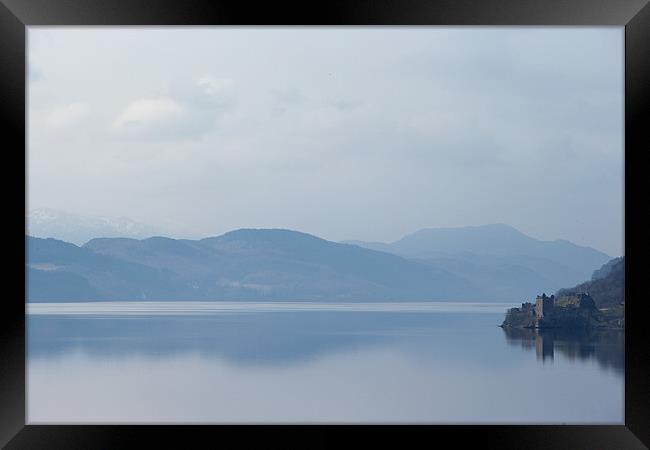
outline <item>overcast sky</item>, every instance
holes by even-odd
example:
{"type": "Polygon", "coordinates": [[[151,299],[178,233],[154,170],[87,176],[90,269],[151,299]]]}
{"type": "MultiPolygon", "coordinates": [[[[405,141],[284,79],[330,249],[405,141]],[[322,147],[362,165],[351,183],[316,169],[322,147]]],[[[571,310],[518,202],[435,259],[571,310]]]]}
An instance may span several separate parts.
{"type": "Polygon", "coordinates": [[[174,226],[190,234],[208,236],[243,227],[279,227],[305,231],[330,240],[357,239],[390,242],[421,228],[507,223],[538,239],[566,239],[616,255],[623,253],[623,28],[409,27],[371,28],[91,28],[28,28],[29,68],[28,208],[48,207],[83,214],[127,217],[153,225],[174,226]]]}

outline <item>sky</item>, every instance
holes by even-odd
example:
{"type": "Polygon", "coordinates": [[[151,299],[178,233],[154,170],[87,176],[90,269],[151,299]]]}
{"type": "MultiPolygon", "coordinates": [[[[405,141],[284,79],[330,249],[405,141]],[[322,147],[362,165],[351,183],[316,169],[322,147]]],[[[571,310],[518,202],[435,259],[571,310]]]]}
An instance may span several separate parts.
{"type": "Polygon", "coordinates": [[[352,239],[389,242],[420,229],[505,223],[541,240],[566,239],[616,256],[623,254],[624,198],[624,36],[622,27],[292,27],[28,27],[28,209],[53,208],[80,214],[123,217],[201,237],[218,235],[236,228],[290,228],[336,241],[352,239]]]}

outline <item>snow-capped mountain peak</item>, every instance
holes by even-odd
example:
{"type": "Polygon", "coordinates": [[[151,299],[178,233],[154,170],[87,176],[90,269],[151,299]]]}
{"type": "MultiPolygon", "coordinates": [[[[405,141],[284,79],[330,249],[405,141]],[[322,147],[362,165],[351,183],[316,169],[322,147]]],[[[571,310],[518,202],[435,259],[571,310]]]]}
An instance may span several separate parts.
{"type": "Polygon", "coordinates": [[[126,217],[112,217],[104,216],[84,215],[47,208],[38,208],[30,211],[27,217],[27,234],[37,237],[50,237],[81,245],[91,239],[99,237],[118,237],[143,238],[169,234],[166,230],[146,224],[138,222],[126,217]]]}

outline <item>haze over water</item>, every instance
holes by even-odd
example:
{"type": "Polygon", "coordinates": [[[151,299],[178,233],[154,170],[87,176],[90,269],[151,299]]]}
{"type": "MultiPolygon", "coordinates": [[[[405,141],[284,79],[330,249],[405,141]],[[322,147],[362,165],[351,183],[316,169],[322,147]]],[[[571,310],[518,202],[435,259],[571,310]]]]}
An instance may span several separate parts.
{"type": "Polygon", "coordinates": [[[114,302],[87,304],[32,304],[28,306],[28,423],[396,423],[623,423],[624,398],[623,333],[583,336],[540,335],[525,329],[507,333],[499,327],[506,304],[394,303],[333,304],[306,302],[248,303],[244,302],[190,303],[173,302],[124,304],[114,302]]]}

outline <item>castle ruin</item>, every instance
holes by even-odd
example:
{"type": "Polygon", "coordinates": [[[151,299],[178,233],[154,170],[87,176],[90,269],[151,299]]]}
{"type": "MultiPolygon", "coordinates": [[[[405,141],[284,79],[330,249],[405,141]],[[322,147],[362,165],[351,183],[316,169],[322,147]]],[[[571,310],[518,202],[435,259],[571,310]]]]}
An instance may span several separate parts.
{"type": "Polygon", "coordinates": [[[547,297],[546,293],[537,296],[534,303],[528,302],[522,303],[520,308],[509,308],[502,326],[525,328],[562,328],[581,329],[597,325],[597,316],[600,317],[595,301],[587,292],[577,292],[557,298],[553,295],[547,297]]]}
{"type": "Polygon", "coordinates": [[[538,321],[548,314],[553,310],[555,301],[555,297],[556,296],[552,295],[548,298],[544,292],[541,296],[538,295],[536,299],[534,308],[535,312],[535,316],[538,321]]]}

